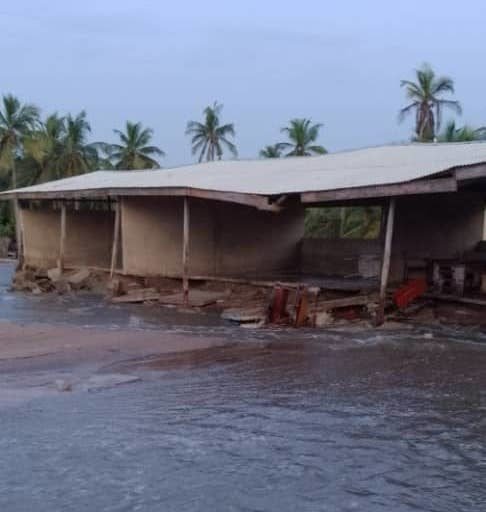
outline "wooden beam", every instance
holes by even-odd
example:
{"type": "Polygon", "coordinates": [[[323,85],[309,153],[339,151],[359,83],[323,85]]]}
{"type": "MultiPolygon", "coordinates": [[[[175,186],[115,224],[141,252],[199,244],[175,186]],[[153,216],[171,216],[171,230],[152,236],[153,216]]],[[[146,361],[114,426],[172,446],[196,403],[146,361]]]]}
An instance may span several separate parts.
{"type": "Polygon", "coordinates": [[[230,192],[208,190],[186,187],[150,187],[130,188],[125,188],[88,189],[84,190],[40,192],[24,192],[6,193],[0,195],[0,200],[5,200],[13,198],[26,199],[100,199],[116,198],[120,196],[127,197],[151,196],[170,197],[190,197],[234,203],[254,207],[261,210],[267,211],[278,212],[282,209],[280,204],[270,202],[269,197],[264,195],[230,192]]]}
{"type": "Polygon", "coordinates": [[[183,300],[185,305],[187,305],[189,301],[189,277],[188,273],[189,257],[189,235],[190,219],[189,198],[184,196],[183,209],[183,233],[182,256],[182,265],[183,287],[183,300]]]}
{"type": "Polygon", "coordinates": [[[64,270],[65,258],[66,231],[66,206],[64,201],[61,206],[60,215],[60,236],[59,251],[58,268],[60,273],[62,274],[64,270]]]}
{"type": "Polygon", "coordinates": [[[486,178],[486,165],[482,164],[483,165],[477,165],[464,167],[456,169],[455,176],[458,181],[479,179],[482,178],[486,178]]]}
{"type": "Polygon", "coordinates": [[[384,313],[386,296],[390,267],[392,243],[393,237],[396,202],[396,198],[391,198],[388,206],[386,228],[382,265],[380,286],[379,303],[377,314],[377,325],[381,325],[384,321],[384,313]]]}
{"type": "Polygon", "coordinates": [[[110,274],[110,278],[112,278],[114,274],[117,262],[118,256],[119,241],[120,237],[121,204],[119,199],[116,204],[114,224],[113,240],[112,249],[111,259],[110,274]]]}
{"type": "Polygon", "coordinates": [[[371,187],[358,187],[327,191],[301,193],[301,199],[302,203],[313,203],[339,201],[349,201],[357,199],[375,198],[397,196],[438,193],[457,192],[457,184],[455,178],[437,178],[439,179],[416,181],[400,184],[369,186],[371,187]]]}

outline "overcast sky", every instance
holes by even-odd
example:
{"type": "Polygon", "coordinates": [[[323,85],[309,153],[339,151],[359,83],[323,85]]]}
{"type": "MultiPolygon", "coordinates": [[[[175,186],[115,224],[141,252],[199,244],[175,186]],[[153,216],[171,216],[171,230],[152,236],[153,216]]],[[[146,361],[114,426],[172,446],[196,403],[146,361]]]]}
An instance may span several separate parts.
{"type": "Polygon", "coordinates": [[[397,110],[405,103],[399,80],[413,77],[413,70],[426,60],[438,71],[454,77],[457,97],[465,109],[461,121],[476,125],[486,124],[486,45],[484,37],[486,10],[485,0],[443,1],[344,0],[336,1],[314,0],[135,0],[20,0],[0,3],[0,92],[14,92],[21,100],[37,103],[45,114],[54,111],[75,113],[85,108],[93,129],[92,140],[113,140],[112,128],[121,127],[128,118],[154,128],[154,142],[167,152],[163,166],[183,164],[193,161],[185,131],[187,120],[200,118],[202,109],[215,100],[224,103],[223,120],[235,123],[240,158],[255,158],[261,146],[280,140],[279,130],[291,117],[309,117],[324,124],[321,141],[330,151],[406,140],[410,136],[412,121],[397,125],[397,110]]]}

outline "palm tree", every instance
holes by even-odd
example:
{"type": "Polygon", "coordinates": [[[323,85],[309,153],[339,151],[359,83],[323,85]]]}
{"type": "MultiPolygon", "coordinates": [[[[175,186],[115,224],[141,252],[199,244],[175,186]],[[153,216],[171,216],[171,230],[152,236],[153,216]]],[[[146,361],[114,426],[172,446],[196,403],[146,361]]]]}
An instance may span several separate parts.
{"type": "Polygon", "coordinates": [[[461,107],[459,102],[454,100],[441,98],[446,93],[454,94],[454,82],[450,77],[444,76],[437,76],[429,65],[425,64],[420,69],[416,70],[416,82],[405,80],[401,80],[400,86],[406,88],[406,96],[412,102],[400,110],[399,119],[401,122],[405,116],[413,111],[415,112],[415,133],[418,141],[433,141],[440,129],[442,108],[446,107],[450,108],[459,114],[461,113],[461,107]]]}
{"type": "Polygon", "coordinates": [[[287,134],[290,142],[285,142],[279,143],[280,149],[291,149],[285,156],[306,156],[327,154],[327,150],[323,146],[315,144],[319,136],[319,132],[323,125],[321,124],[312,124],[310,119],[301,118],[299,119],[292,119],[287,127],[282,128],[281,132],[287,134]]]}
{"type": "Polygon", "coordinates": [[[152,157],[157,156],[165,156],[164,152],[156,146],[148,145],[152,138],[153,130],[149,128],[143,128],[141,123],[134,123],[126,121],[125,133],[119,130],[114,130],[120,140],[120,144],[108,144],[102,146],[107,155],[109,160],[113,160],[115,169],[133,170],[138,169],[152,169],[160,167],[159,163],[152,157]]]}
{"type": "Polygon", "coordinates": [[[65,120],[65,132],[61,140],[61,146],[57,163],[57,171],[63,177],[81,174],[92,170],[96,167],[98,160],[98,152],[95,144],[87,144],[87,138],[88,134],[91,130],[90,124],[86,119],[86,112],[84,110],[74,117],[70,113],[65,120]]]}
{"type": "Polygon", "coordinates": [[[455,121],[451,119],[447,124],[443,132],[438,137],[439,142],[469,142],[474,141],[485,140],[486,132],[486,127],[481,127],[476,129],[466,125],[460,128],[457,127],[455,121]]]}
{"type": "Polygon", "coordinates": [[[280,158],[282,155],[282,148],[280,143],[275,143],[277,144],[269,145],[265,146],[259,153],[260,157],[263,158],[280,158]]]}
{"type": "Polygon", "coordinates": [[[17,184],[16,161],[22,149],[21,147],[23,139],[30,131],[36,128],[39,116],[39,110],[34,104],[23,104],[14,96],[9,94],[2,97],[3,108],[0,111],[0,162],[4,168],[10,172],[12,188],[16,188],[17,184]]]}
{"type": "Polygon", "coordinates": [[[48,116],[38,129],[28,134],[24,139],[24,158],[22,162],[22,167],[27,177],[26,181],[30,184],[63,177],[59,173],[58,160],[62,151],[63,144],[63,140],[66,134],[65,118],[55,113],[48,116]]]}
{"type": "Polygon", "coordinates": [[[220,125],[220,116],[223,106],[216,102],[211,106],[204,108],[204,122],[188,121],[185,135],[191,135],[192,155],[199,153],[199,162],[203,161],[204,157],[208,161],[212,161],[216,159],[221,160],[223,152],[223,146],[227,149],[235,156],[237,156],[237,150],[235,144],[230,141],[227,137],[235,137],[234,123],[220,125]]]}

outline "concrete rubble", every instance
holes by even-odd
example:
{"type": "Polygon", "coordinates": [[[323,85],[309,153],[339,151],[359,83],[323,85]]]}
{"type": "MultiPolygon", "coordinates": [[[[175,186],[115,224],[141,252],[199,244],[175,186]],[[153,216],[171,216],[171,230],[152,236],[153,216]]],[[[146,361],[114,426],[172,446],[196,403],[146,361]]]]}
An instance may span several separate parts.
{"type": "Polygon", "coordinates": [[[25,268],[17,271],[14,276],[12,284],[12,289],[16,291],[22,291],[31,292],[36,295],[52,292],[56,292],[62,294],[80,290],[99,290],[103,280],[103,276],[86,268],[82,268],[77,270],[70,270],[63,273],[57,268],[52,268],[47,270],[30,267],[25,268]]]}
{"type": "MultiPolygon", "coordinates": [[[[85,291],[104,295],[108,300],[116,304],[138,303],[161,307],[173,307],[186,310],[219,313],[225,321],[248,328],[254,328],[269,325],[296,327],[326,327],[359,323],[374,324],[378,303],[378,294],[321,289],[316,287],[281,285],[277,282],[259,286],[254,283],[243,284],[220,281],[195,281],[191,283],[187,303],[181,289],[181,280],[151,277],[146,278],[120,275],[110,279],[107,272],[95,271],[87,268],[71,269],[61,273],[58,268],[44,269],[26,267],[15,274],[12,286],[14,290],[29,292],[35,295],[50,293],[64,294],[85,291]]],[[[476,313],[465,305],[443,304],[426,295],[414,301],[405,308],[397,308],[390,293],[386,312],[388,321],[429,324],[458,322],[479,325],[486,324],[483,311],[476,313]]]]}

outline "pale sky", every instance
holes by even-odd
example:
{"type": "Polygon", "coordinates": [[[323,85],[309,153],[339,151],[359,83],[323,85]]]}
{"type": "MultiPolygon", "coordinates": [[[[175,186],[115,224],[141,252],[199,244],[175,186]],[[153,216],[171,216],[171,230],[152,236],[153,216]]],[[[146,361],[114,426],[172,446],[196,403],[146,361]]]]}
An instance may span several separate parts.
{"type": "Polygon", "coordinates": [[[399,79],[413,77],[413,70],[425,61],[431,63],[438,73],[452,76],[456,83],[456,95],[465,110],[459,124],[486,125],[486,44],[484,38],[486,7],[484,0],[443,1],[346,0],[336,1],[314,0],[205,0],[137,0],[18,0],[0,3],[0,93],[10,92],[42,108],[43,114],[87,111],[93,130],[92,140],[114,141],[112,128],[121,128],[126,120],[139,121],[154,129],[154,142],[168,153],[161,162],[165,167],[194,161],[184,129],[188,119],[200,119],[202,108],[216,100],[224,104],[223,121],[235,123],[240,158],[255,158],[262,146],[282,139],[279,130],[292,117],[309,117],[324,124],[320,142],[331,151],[408,140],[412,131],[412,119],[398,126],[397,113],[405,100],[399,79]]]}

